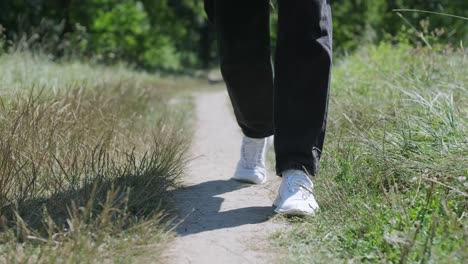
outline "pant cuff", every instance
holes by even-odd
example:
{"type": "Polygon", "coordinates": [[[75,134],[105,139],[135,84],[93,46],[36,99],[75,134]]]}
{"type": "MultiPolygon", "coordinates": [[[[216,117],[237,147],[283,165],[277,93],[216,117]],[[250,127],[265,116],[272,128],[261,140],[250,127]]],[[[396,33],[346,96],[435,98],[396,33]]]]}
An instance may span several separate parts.
{"type": "Polygon", "coordinates": [[[259,139],[268,137],[273,135],[274,134],[272,130],[264,132],[256,132],[248,131],[247,129],[243,129],[242,127],[242,131],[244,135],[250,138],[254,138],[259,139]]]}
{"type": "Polygon", "coordinates": [[[317,175],[318,171],[318,164],[306,165],[298,163],[286,163],[286,164],[279,166],[276,167],[276,174],[281,177],[284,172],[288,170],[300,170],[304,172],[310,176],[310,177],[314,177],[317,175]]]}

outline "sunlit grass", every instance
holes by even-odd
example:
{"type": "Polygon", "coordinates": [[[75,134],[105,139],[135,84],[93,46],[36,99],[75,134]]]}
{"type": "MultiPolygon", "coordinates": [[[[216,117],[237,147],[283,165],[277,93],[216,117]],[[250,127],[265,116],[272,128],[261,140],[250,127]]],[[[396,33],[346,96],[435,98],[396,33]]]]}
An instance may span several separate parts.
{"type": "Polygon", "coordinates": [[[377,47],[368,47],[338,63],[334,71],[331,99],[329,131],[319,176],[315,182],[315,193],[322,210],[316,217],[308,219],[296,219],[290,232],[276,234],[276,244],[288,249],[287,261],[295,263],[315,263],[352,261],[356,262],[425,263],[462,263],[467,260],[468,236],[467,205],[468,191],[468,165],[467,125],[468,107],[467,96],[466,51],[445,50],[439,53],[425,49],[416,50],[406,47],[392,47],[384,44],[377,47]]]}
{"type": "Polygon", "coordinates": [[[0,263],[40,263],[63,262],[78,263],[127,262],[150,249],[157,259],[164,244],[163,240],[169,237],[162,222],[168,202],[166,195],[168,190],[177,186],[186,158],[184,154],[189,142],[190,134],[187,117],[190,109],[190,102],[182,97],[175,101],[169,100],[177,93],[195,83],[188,79],[175,80],[131,71],[122,66],[110,68],[91,66],[80,63],[55,63],[42,56],[22,53],[1,55],[0,63],[0,263]]]}

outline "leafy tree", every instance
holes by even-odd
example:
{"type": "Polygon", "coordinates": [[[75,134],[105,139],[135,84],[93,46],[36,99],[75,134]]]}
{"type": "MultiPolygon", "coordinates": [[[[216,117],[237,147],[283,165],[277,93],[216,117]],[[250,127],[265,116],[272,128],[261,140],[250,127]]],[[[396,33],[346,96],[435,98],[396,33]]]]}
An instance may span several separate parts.
{"type": "MultiPolygon", "coordinates": [[[[108,63],[123,61],[141,68],[150,69],[179,70],[190,68],[207,67],[216,62],[216,50],[213,32],[204,13],[202,0],[9,0],[0,2],[1,48],[25,48],[34,50],[38,49],[56,57],[74,56],[98,58],[101,62],[108,63]]],[[[416,12],[401,12],[403,19],[391,10],[400,8],[420,9],[468,17],[468,0],[333,0],[332,5],[334,20],[334,44],[338,54],[356,49],[362,43],[374,43],[382,40],[398,42],[402,40],[414,43],[420,41],[414,31],[413,27],[424,33],[429,40],[439,39],[449,43],[459,43],[461,39],[466,43],[468,39],[468,21],[439,15],[416,12]],[[436,31],[436,36],[431,36],[431,31],[436,31]]],[[[277,17],[274,8],[271,18],[273,44],[277,17]]]]}
{"type": "Polygon", "coordinates": [[[183,67],[192,67],[209,66],[214,60],[215,56],[213,34],[209,29],[208,23],[205,18],[202,1],[184,0],[24,0],[0,1],[0,25],[7,30],[6,38],[17,43],[24,35],[28,40],[33,36],[37,36],[34,40],[34,44],[42,50],[57,56],[62,56],[71,50],[76,49],[81,54],[98,58],[102,61],[110,63],[123,60],[136,66],[148,69],[158,69],[179,70],[183,67]]]}
{"type": "Polygon", "coordinates": [[[403,34],[405,38],[409,37],[412,42],[418,41],[416,35],[412,33],[412,38],[408,33],[409,29],[415,28],[419,31],[429,34],[434,30],[444,28],[444,31],[438,30],[438,32],[443,34],[437,37],[447,43],[457,43],[461,40],[468,41],[468,21],[441,15],[430,14],[419,12],[401,12],[402,17],[392,10],[397,9],[417,9],[456,15],[468,17],[468,1],[462,0],[375,0],[371,1],[363,0],[334,0],[332,4],[334,19],[334,27],[335,43],[338,50],[353,50],[362,42],[374,42],[382,40],[400,41],[399,35],[403,34]],[[423,20],[429,21],[429,26],[427,23],[419,24],[423,20]]]}

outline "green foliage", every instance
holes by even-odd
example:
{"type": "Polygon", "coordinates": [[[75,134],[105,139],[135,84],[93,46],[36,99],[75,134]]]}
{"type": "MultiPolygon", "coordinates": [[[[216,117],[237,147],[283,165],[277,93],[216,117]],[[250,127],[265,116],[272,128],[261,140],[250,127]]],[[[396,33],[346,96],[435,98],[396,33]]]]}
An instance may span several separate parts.
{"type": "MultiPolygon", "coordinates": [[[[214,33],[205,16],[202,0],[19,0],[0,1],[0,23],[6,30],[6,46],[15,49],[41,50],[52,56],[59,57],[73,56],[83,58],[96,58],[103,63],[112,63],[123,61],[144,69],[182,70],[187,68],[208,67],[216,63],[216,50],[214,33]]],[[[401,12],[402,18],[392,9],[405,8],[426,10],[468,17],[468,1],[462,0],[337,0],[331,1],[334,20],[334,45],[338,55],[353,51],[363,44],[383,41],[408,43],[412,45],[434,45],[434,40],[459,46],[460,41],[468,42],[468,21],[447,16],[415,12],[401,12]]],[[[277,26],[276,1],[272,0],[271,30],[274,47],[277,26]]]]}
{"type": "Polygon", "coordinates": [[[332,6],[334,21],[334,39],[337,47],[341,50],[346,50],[355,49],[360,44],[364,42],[371,42],[376,40],[375,30],[376,30],[382,25],[384,18],[383,14],[387,11],[387,1],[383,0],[366,1],[364,0],[347,0],[345,1],[332,1],[333,6],[332,6]]]}
{"type": "Polygon", "coordinates": [[[84,0],[48,1],[16,0],[14,1],[1,1],[0,6],[0,25],[7,29],[6,35],[14,49],[39,49],[50,55],[61,57],[68,55],[79,57],[97,58],[100,62],[111,63],[123,61],[141,68],[149,69],[182,70],[182,68],[207,67],[214,61],[215,53],[213,38],[206,20],[203,8],[202,1],[186,0],[182,1],[162,0],[155,1],[145,0],[121,0],[117,1],[105,0],[84,0]]]}
{"type": "Polygon", "coordinates": [[[371,43],[377,43],[382,40],[393,41],[391,42],[408,41],[414,44],[421,41],[419,37],[419,33],[424,33],[425,35],[438,34],[438,40],[443,39],[445,43],[451,43],[458,45],[461,40],[468,41],[468,26],[467,21],[440,15],[429,14],[414,12],[400,12],[404,18],[401,18],[393,9],[416,9],[432,11],[468,17],[468,2],[463,0],[411,0],[407,1],[395,0],[376,0],[372,1],[358,0],[338,0],[332,2],[332,7],[334,19],[334,36],[337,50],[341,52],[351,51],[357,48],[360,44],[371,43]],[[424,20],[430,22],[422,25],[419,23],[424,20]]]}
{"type": "MultiPolygon", "coordinates": [[[[468,17],[468,1],[462,0],[380,0],[336,0],[331,1],[334,27],[333,33],[334,37],[334,48],[339,56],[355,50],[360,46],[372,43],[376,44],[382,41],[388,41],[394,43],[406,43],[414,45],[421,45],[421,32],[431,44],[435,40],[446,44],[450,43],[458,46],[461,41],[468,42],[468,21],[440,15],[412,12],[401,12],[402,18],[393,9],[416,9],[432,11],[468,17]]],[[[271,19],[273,43],[276,39],[277,17],[274,12],[271,19]]]]}
{"type": "Polygon", "coordinates": [[[180,60],[174,48],[173,43],[167,35],[161,34],[152,29],[150,19],[141,2],[136,2],[129,0],[113,5],[109,10],[97,10],[94,22],[90,27],[91,35],[92,50],[101,56],[106,61],[122,60],[135,63],[135,64],[150,68],[156,68],[177,69],[180,65],[180,60]]]}

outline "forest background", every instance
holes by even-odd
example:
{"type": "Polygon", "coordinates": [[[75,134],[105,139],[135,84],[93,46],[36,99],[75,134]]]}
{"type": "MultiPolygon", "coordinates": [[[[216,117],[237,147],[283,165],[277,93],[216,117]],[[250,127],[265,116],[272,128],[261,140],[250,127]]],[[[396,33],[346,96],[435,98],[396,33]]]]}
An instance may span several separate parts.
{"type": "MultiPolygon", "coordinates": [[[[215,37],[211,25],[207,22],[202,0],[31,0],[0,1],[0,50],[40,50],[54,59],[68,58],[78,58],[106,64],[125,63],[139,69],[178,72],[185,72],[195,69],[214,67],[217,62],[215,37]]],[[[448,16],[411,11],[395,11],[395,9],[415,9],[460,16],[468,17],[468,1],[462,0],[332,0],[334,20],[334,46],[337,56],[351,53],[361,45],[382,42],[398,43],[405,42],[415,45],[425,43],[424,38],[433,38],[457,46],[468,40],[468,28],[463,20],[448,16]]],[[[272,14],[271,19],[273,44],[275,37],[275,28],[277,24],[276,1],[271,2],[272,14]]]]}

